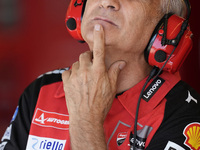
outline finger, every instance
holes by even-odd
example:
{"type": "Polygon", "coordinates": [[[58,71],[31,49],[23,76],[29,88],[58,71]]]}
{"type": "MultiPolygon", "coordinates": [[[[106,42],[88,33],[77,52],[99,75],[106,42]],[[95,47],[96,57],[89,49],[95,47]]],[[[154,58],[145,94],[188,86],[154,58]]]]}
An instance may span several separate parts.
{"type": "Polygon", "coordinates": [[[80,68],[84,68],[90,66],[92,63],[92,52],[91,51],[87,51],[83,53],[79,56],[79,62],[80,68]]]}
{"type": "Polygon", "coordinates": [[[72,70],[67,70],[63,72],[62,75],[62,79],[63,83],[66,83],[70,77],[71,71],[72,70]]]}
{"type": "Polygon", "coordinates": [[[94,28],[94,32],[93,35],[94,33],[93,37],[94,35],[93,48],[93,64],[99,66],[103,66],[104,68],[105,64],[105,52],[104,43],[105,45],[104,40],[104,34],[103,27],[101,25],[97,24],[96,24],[94,28]]]}
{"type": "Polygon", "coordinates": [[[71,71],[73,72],[78,70],[79,68],[79,61],[76,61],[76,62],[72,64],[71,71]]]}
{"type": "Polygon", "coordinates": [[[124,69],[125,65],[126,67],[126,62],[124,61],[117,61],[113,63],[110,67],[108,71],[108,75],[112,86],[112,89],[116,89],[117,87],[116,88],[117,84],[118,76],[121,70],[124,69]]]}

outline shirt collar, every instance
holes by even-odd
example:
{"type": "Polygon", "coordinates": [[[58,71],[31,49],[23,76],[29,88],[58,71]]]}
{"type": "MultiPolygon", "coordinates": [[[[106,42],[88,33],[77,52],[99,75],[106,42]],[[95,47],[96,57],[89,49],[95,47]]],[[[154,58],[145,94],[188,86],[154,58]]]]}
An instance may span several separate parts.
{"type": "MultiPolygon", "coordinates": [[[[165,81],[158,90],[148,102],[142,99],[140,105],[140,111],[139,116],[142,115],[144,115],[155,108],[164,98],[167,94],[181,79],[179,73],[179,72],[172,74],[164,71],[159,77],[165,80],[165,81]]],[[[135,113],[138,100],[140,93],[144,84],[146,80],[146,78],[144,79],[133,87],[126,91],[122,94],[118,96],[117,97],[117,98],[129,113],[134,117],[135,117],[135,113]]],[[[63,87],[63,82],[60,82],[60,84],[55,94],[55,98],[61,98],[65,97],[65,95],[63,87]]],[[[152,80],[148,83],[147,87],[151,84],[152,80]]]]}
{"type": "Polygon", "coordinates": [[[59,86],[54,96],[56,98],[60,98],[65,97],[64,89],[63,86],[63,82],[61,81],[59,86]]]}
{"type": "MultiPolygon", "coordinates": [[[[164,82],[154,94],[150,100],[148,102],[143,99],[141,100],[139,112],[139,116],[143,116],[154,109],[165,97],[170,90],[181,80],[179,73],[172,74],[167,72],[163,72],[159,77],[165,80],[164,81],[164,82]]],[[[117,97],[118,99],[128,112],[134,117],[135,117],[136,108],[138,101],[139,96],[147,78],[145,78],[140,82],[130,89],[126,91],[122,94],[117,97]]],[[[151,84],[152,80],[147,84],[147,88],[152,85],[151,84]]]]}

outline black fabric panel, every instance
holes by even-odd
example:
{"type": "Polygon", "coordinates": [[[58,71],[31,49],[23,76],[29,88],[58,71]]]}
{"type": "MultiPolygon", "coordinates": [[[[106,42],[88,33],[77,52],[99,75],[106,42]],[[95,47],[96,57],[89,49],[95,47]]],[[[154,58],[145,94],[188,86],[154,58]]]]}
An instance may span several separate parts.
{"type": "MultiPolygon", "coordinates": [[[[5,146],[4,150],[25,150],[28,138],[30,127],[34,111],[37,101],[40,90],[42,86],[50,84],[57,82],[62,81],[61,76],[61,72],[60,74],[57,70],[57,73],[51,72],[48,73],[43,75],[34,81],[26,88],[21,96],[18,104],[19,108],[18,109],[18,113],[14,121],[13,121],[9,124],[12,125],[11,135],[11,139],[10,140],[6,139],[0,143],[0,144],[3,142],[7,142],[6,146],[5,146]]],[[[64,69],[60,70],[61,71],[64,69]]]]}
{"type": "Polygon", "coordinates": [[[185,137],[183,134],[184,128],[189,124],[195,122],[199,122],[200,124],[200,97],[198,93],[188,85],[182,81],[181,81],[167,94],[166,98],[167,100],[165,110],[164,118],[160,126],[155,134],[146,150],[164,150],[164,149],[169,141],[173,142],[179,145],[185,149],[188,150],[191,149],[185,145],[184,146],[185,137]],[[186,100],[188,97],[188,92],[189,90],[191,94],[197,101],[198,99],[198,103],[192,101],[191,100],[189,104],[186,100]]]}

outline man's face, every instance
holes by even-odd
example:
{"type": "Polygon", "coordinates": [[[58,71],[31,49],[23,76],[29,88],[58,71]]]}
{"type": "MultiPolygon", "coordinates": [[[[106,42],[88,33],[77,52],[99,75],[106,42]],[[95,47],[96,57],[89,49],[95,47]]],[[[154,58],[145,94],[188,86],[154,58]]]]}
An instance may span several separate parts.
{"type": "Polygon", "coordinates": [[[160,13],[160,0],[87,0],[86,6],[82,21],[81,29],[83,38],[88,44],[92,49],[93,41],[93,29],[95,24],[100,24],[103,26],[105,34],[105,47],[112,47],[118,49],[122,49],[125,51],[130,51],[140,52],[144,50],[155,27],[163,14],[160,13]]]}

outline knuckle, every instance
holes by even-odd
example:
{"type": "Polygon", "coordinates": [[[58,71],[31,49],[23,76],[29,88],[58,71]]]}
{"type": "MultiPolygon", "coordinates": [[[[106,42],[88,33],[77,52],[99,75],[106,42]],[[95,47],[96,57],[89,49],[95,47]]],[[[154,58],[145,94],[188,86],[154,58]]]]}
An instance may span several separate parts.
{"type": "Polygon", "coordinates": [[[80,53],[79,60],[83,60],[88,57],[90,56],[91,52],[89,51],[87,51],[85,52],[81,54],[80,53]]]}
{"type": "Polygon", "coordinates": [[[62,74],[62,80],[64,80],[66,76],[66,72],[64,71],[62,74]]]}
{"type": "Polygon", "coordinates": [[[101,74],[105,72],[106,72],[105,66],[101,65],[99,65],[98,68],[95,68],[95,72],[99,74],[101,74]]]}
{"type": "Polygon", "coordinates": [[[82,77],[89,76],[87,75],[91,73],[90,72],[89,68],[85,67],[81,68],[81,69],[79,73],[80,76],[82,77]]]}
{"type": "Polygon", "coordinates": [[[85,78],[86,80],[88,75],[87,72],[82,72],[78,75],[80,75],[80,78],[79,79],[83,81],[85,81],[85,78]]]}
{"type": "Polygon", "coordinates": [[[68,71],[64,71],[62,74],[62,80],[64,83],[67,82],[70,76],[71,72],[70,70],[66,70],[68,71]]]}
{"type": "Polygon", "coordinates": [[[67,70],[63,72],[62,75],[63,77],[68,75],[70,72],[70,70],[67,70]]]}
{"type": "Polygon", "coordinates": [[[64,71],[62,74],[62,78],[64,78],[69,74],[68,71],[64,71]]]}
{"type": "Polygon", "coordinates": [[[82,60],[85,56],[84,57],[85,53],[83,53],[79,55],[79,60],[82,60]]]}
{"type": "Polygon", "coordinates": [[[103,56],[104,53],[99,49],[97,49],[95,50],[95,54],[98,58],[99,57],[103,56]]]}
{"type": "Polygon", "coordinates": [[[79,62],[77,60],[76,62],[72,64],[72,68],[74,68],[78,66],[79,64],[79,62]]]}
{"type": "Polygon", "coordinates": [[[104,73],[103,69],[97,69],[98,70],[95,70],[94,74],[95,78],[98,78],[96,79],[104,77],[105,73],[104,73]]]}

